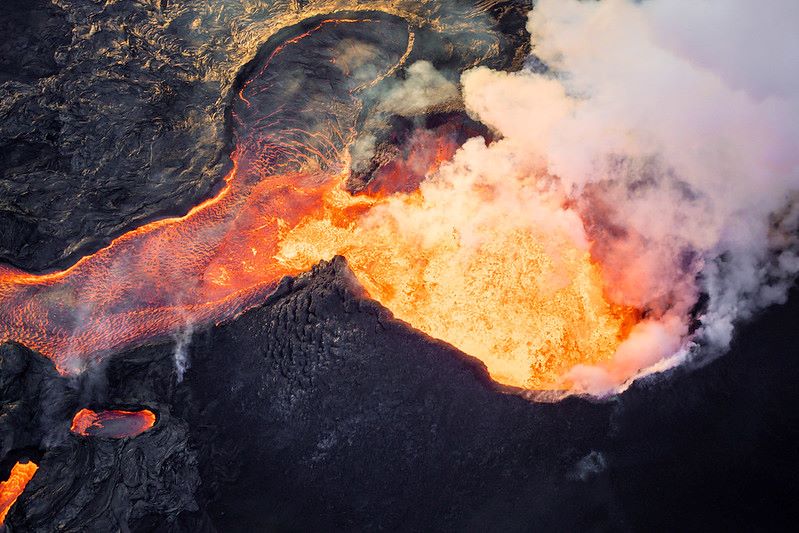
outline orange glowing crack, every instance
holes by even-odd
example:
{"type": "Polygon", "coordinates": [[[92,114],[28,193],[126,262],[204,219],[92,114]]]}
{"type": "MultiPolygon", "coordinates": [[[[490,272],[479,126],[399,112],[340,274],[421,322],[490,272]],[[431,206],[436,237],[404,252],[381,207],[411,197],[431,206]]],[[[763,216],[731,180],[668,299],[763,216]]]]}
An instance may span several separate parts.
{"type": "Polygon", "coordinates": [[[2,526],[9,511],[23,491],[38,469],[38,465],[31,461],[23,463],[17,462],[13,467],[9,477],[6,481],[0,482],[0,526],[2,526]]]}
{"type": "Polygon", "coordinates": [[[146,409],[138,411],[110,410],[97,412],[84,408],[77,412],[73,418],[70,429],[72,433],[83,436],[96,436],[112,438],[134,437],[152,428],[156,420],[155,414],[151,411],[146,409]]]}

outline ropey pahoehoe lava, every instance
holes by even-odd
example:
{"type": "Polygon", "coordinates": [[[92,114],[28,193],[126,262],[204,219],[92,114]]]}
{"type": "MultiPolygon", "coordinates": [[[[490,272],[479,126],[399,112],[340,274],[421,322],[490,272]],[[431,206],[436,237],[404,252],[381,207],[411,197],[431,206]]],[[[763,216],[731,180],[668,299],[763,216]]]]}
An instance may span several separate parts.
{"type": "MultiPolygon", "coordinates": [[[[143,70],[168,57],[188,58],[182,42],[206,51],[195,75],[183,66],[169,72],[197,94],[165,139],[148,143],[127,132],[114,138],[106,159],[163,161],[196,129],[198,154],[219,146],[214,176],[195,180],[217,184],[181,215],[144,206],[124,212],[139,225],[105,220],[128,193],[97,202],[98,220],[75,230],[71,250],[91,249],[91,231],[103,228],[96,247],[65,268],[41,272],[0,262],[0,375],[4,422],[0,524],[20,506],[18,521],[45,530],[42,516],[58,516],[58,529],[77,531],[95,519],[97,527],[161,531],[161,517],[169,515],[168,527],[287,527],[275,516],[301,516],[303,506],[264,481],[275,515],[258,508],[260,478],[286,479],[286,495],[303,486],[309,507],[348,509],[334,529],[381,528],[383,517],[363,521],[358,503],[325,493],[323,472],[333,472],[331,486],[353,486],[352,472],[375,469],[369,458],[348,455],[367,433],[376,457],[392,456],[397,441],[407,440],[407,465],[440,465],[439,450],[466,471],[483,458],[491,467],[490,489],[535,478],[524,461],[540,455],[543,485],[568,496],[597,478],[611,488],[638,467],[644,454],[624,453],[625,418],[649,392],[623,396],[642,377],[690,362],[682,377],[728,351],[738,329],[771,305],[785,302],[799,270],[799,80],[796,75],[798,8],[786,0],[766,0],[770,11],[743,0],[710,0],[699,9],[689,0],[572,0],[366,3],[341,1],[150,2],[145,6],[84,6],[67,0],[54,2],[73,26],[71,43],[54,45],[52,69],[78,79],[96,77],[102,90],[76,89],[83,100],[101,99],[113,113],[116,84],[135,84],[135,71],[88,72],[69,62],[120,54],[143,70]],[[398,420],[395,435],[378,442],[377,420],[398,420]],[[199,354],[202,371],[187,375],[191,350],[199,354]],[[480,454],[464,447],[464,435],[475,435],[480,454]],[[462,408],[442,416],[440,397],[462,408]],[[408,356],[401,367],[385,360],[386,353],[408,356]],[[239,523],[236,508],[256,509],[239,523]],[[546,405],[529,398],[569,399],[546,405]],[[214,105],[205,92],[220,92],[214,105]]],[[[35,86],[52,92],[61,73],[2,83],[0,116],[42,114],[30,127],[79,131],[66,103],[24,103],[35,86]]],[[[1,191],[21,191],[9,218],[35,219],[22,205],[34,196],[25,180],[48,180],[51,163],[24,174],[24,154],[44,152],[52,134],[30,142],[18,121],[8,128],[10,174],[1,191]]],[[[516,530],[496,519],[535,491],[480,506],[459,528],[478,528],[483,513],[499,529],[516,530]]],[[[184,206],[187,186],[169,186],[167,167],[142,177],[143,189],[184,206]]],[[[623,525],[628,517],[607,503],[608,524],[623,525]]],[[[464,493],[483,495],[463,473],[464,493]]],[[[442,502],[441,516],[456,515],[457,504],[442,502]]],[[[89,156],[75,153],[70,164],[77,170],[89,156]]],[[[388,492],[381,503],[412,497],[388,492]]],[[[659,453],[644,436],[638,443],[659,453]]]]}

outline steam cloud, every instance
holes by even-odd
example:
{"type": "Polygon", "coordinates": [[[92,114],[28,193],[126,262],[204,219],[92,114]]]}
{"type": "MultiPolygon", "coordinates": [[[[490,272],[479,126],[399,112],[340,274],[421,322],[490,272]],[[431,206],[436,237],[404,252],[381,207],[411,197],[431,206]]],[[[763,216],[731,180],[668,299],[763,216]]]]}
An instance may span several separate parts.
{"type": "Polygon", "coordinates": [[[182,382],[185,373],[190,367],[189,353],[188,349],[192,338],[193,330],[191,323],[187,321],[186,326],[174,335],[175,345],[173,355],[176,373],[176,378],[178,383],[182,382]]]}
{"type": "Polygon", "coordinates": [[[462,76],[463,95],[468,112],[503,135],[500,141],[482,149],[474,145],[456,155],[455,165],[501,175],[509,188],[520,182],[506,177],[539,169],[558,179],[574,210],[580,213],[593,255],[600,261],[612,301],[644,308],[647,317],[636,326],[608,366],[576,366],[568,375],[581,389],[597,392],[621,385],[637,372],[674,356],[683,357],[697,340],[718,352],[730,343],[734,324],[766,305],[782,301],[799,268],[796,239],[797,209],[791,198],[799,183],[799,8],[794,0],[674,0],[581,2],[574,0],[539,0],[528,21],[535,58],[529,68],[513,74],[479,67],[462,76]],[[702,292],[708,296],[697,331],[688,336],[691,313],[702,292]]]}
{"type": "Polygon", "coordinates": [[[457,86],[436,69],[430,62],[421,60],[411,64],[407,69],[407,76],[404,80],[396,82],[385,94],[380,105],[381,111],[407,116],[417,115],[432,108],[444,106],[459,101],[459,92],[457,86]]]}
{"type": "Polygon", "coordinates": [[[366,169],[375,153],[377,137],[369,130],[383,125],[387,116],[393,114],[408,117],[414,117],[433,110],[440,110],[460,106],[460,93],[457,85],[434,67],[429,61],[419,60],[408,66],[405,72],[405,78],[400,80],[391,80],[384,86],[372,90],[368,97],[374,101],[375,114],[365,126],[365,131],[361,133],[350,148],[351,166],[354,171],[362,171],[366,169]]]}

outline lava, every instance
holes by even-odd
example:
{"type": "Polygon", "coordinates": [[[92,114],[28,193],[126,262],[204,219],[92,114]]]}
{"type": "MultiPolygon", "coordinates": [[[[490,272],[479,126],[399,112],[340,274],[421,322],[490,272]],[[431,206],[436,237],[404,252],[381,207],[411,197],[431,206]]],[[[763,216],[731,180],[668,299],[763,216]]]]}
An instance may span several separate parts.
{"type": "Polygon", "coordinates": [[[152,428],[156,420],[156,416],[152,411],[145,409],[137,411],[109,410],[97,412],[84,408],[77,412],[73,418],[70,430],[75,434],[82,436],[91,436],[111,438],[117,438],[134,437],[152,428]]]}
{"type": "MultiPolygon", "coordinates": [[[[284,117],[282,122],[271,113],[240,140],[232,156],[233,165],[217,195],[190,210],[185,216],[157,221],[140,227],[117,238],[110,245],[63,271],[38,276],[0,265],[0,341],[16,340],[52,359],[61,373],[80,372],[90,359],[149,338],[166,335],[191,323],[207,323],[225,319],[260,301],[272,291],[281,277],[300,273],[286,268],[273,259],[281,230],[295,225],[307,214],[317,209],[326,190],[336,183],[335,173],[320,168],[320,160],[335,162],[341,159],[338,148],[346,134],[333,127],[324,132],[301,130],[284,117]]],[[[294,39],[277,48],[264,68],[299,39],[294,39]]],[[[348,20],[325,20],[321,25],[353,24],[348,20]]],[[[246,103],[246,84],[240,101],[246,103]]],[[[261,96],[271,89],[258,87],[261,96]]],[[[304,38],[315,33],[306,31],[304,38]]]]}
{"type": "MultiPolygon", "coordinates": [[[[542,191],[546,176],[508,176],[520,182],[524,194],[512,200],[502,192],[503,184],[474,181],[463,168],[448,163],[456,149],[447,130],[415,132],[406,159],[383,166],[363,193],[352,195],[345,187],[349,173],[347,146],[354,140],[354,129],[333,116],[306,130],[289,111],[260,109],[255,100],[276,92],[269,68],[296,44],[321,34],[321,28],[352,24],[380,24],[379,20],[329,19],[276,47],[260,70],[242,86],[233,119],[248,123],[232,155],[233,165],[219,193],[182,216],[147,224],[116,239],[107,247],[58,273],[35,275],[0,266],[0,340],[14,339],[50,357],[62,373],[80,372],[91,358],[198,323],[221,322],[264,300],[283,276],[295,275],[336,254],[345,256],[368,293],[410,324],[485,361],[495,380],[528,388],[563,388],[559,376],[577,363],[594,364],[609,360],[637,317],[635,311],[607,302],[600,270],[590,255],[588,244],[549,229],[547,217],[570,217],[568,224],[581,228],[581,221],[561,207],[562,199],[542,191]]],[[[122,436],[151,427],[155,415],[109,411],[98,413],[82,410],[73,421],[73,431],[82,434],[103,434],[107,424],[123,424],[122,436]]],[[[359,81],[332,108],[360,109],[355,93],[365,85],[359,81]]]]}
{"type": "MultiPolygon", "coordinates": [[[[520,177],[528,194],[521,194],[515,185],[511,195],[501,190],[502,184],[472,176],[456,164],[446,163],[414,191],[370,198],[370,208],[356,218],[342,220],[339,215],[358,200],[339,189],[330,190],[323,211],[307,218],[282,238],[278,259],[291,268],[306,270],[320,260],[342,254],[370,296],[389,308],[400,319],[483,360],[495,381],[519,387],[541,389],[569,386],[559,378],[576,364],[600,364],[609,361],[639,315],[634,309],[610,304],[605,297],[600,269],[593,261],[587,247],[545,220],[549,217],[564,218],[578,231],[581,224],[575,213],[564,210],[535,186],[539,177],[520,177]]],[[[436,144],[427,144],[424,149],[437,152],[436,144]]]]}
{"type": "Polygon", "coordinates": [[[8,479],[0,483],[0,526],[2,526],[9,511],[23,491],[38,469],[38,465],[31,461],[23,463],[19,461],[14,465],[8,479]]]}

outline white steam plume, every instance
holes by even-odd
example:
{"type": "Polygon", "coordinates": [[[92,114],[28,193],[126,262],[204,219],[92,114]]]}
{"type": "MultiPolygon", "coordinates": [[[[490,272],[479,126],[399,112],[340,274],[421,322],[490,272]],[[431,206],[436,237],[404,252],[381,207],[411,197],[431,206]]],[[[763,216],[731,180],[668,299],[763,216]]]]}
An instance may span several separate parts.
{"type": "Polygon", "coordinates": [[[459,92],[456,84],[449,80],[433,66],[430,62],[421,60],[413,63],[407,69],[406,79],[394,82],[382,97],[378,108],[383,112],[409,116],[413,116],[433,108],[450,105],[459,101],[459,92]]]}
{"type": "Polygon", "coordinates": [[[369,119],[363,131],[350,148],[351,164],[352,171],[361,172],[367,170],[375,153],[377,145],[377,138],[371,129],[376,125],[384,126],[387,116],[394,114],[406,117],[412,117],[436,110],[440,111],[460,107],[460,94],[457,84],[450,80],[429,61],[419,60],[409,65],[405,70],[405,77],[401,79],[391,78],[368,91],[368,99],[372,99],[375,113],[369,119]]]}
{"type": "Polygon", "coordinates": [[[188,323],[186,327],[177,332],[174,336],[175,344],[173,355],[174,359],[176,374],[176,378],[178,383],[182,382],[185,372],[189,369],[190,365],[189,354],[188,350],[193,334],[193,327],[188,323]]]}
{"type": "MultiPolygon", "coordinates": [[[[520,168],[542,168],[558,178],[580,212],[615,301],[644,308],[649,316],[632,331],[608,367],[576,367],[569,376],[586,390],[598,391],[619,385],[640,369],[656,364],[686,346],[690,312],[701,291],[710,296],[695,337],[721,349],[730,342],[734,323],[765,305],[782,301],[799,268],[795,235],[797,212],[790,200],[799,183],[799,2],[792,0],[671,0],[582,2],[575,0],[538,0],[528,22],[534,54],[549,67],[549,71],[496,72],[481,66],[462,75],[464,101],[470,113],[502,134],[503,139],[479,153],[481,168],[491,167],[490,156],[520,168]]],[[[459,153],[461,165],[469,153],[459,153]]]]}

